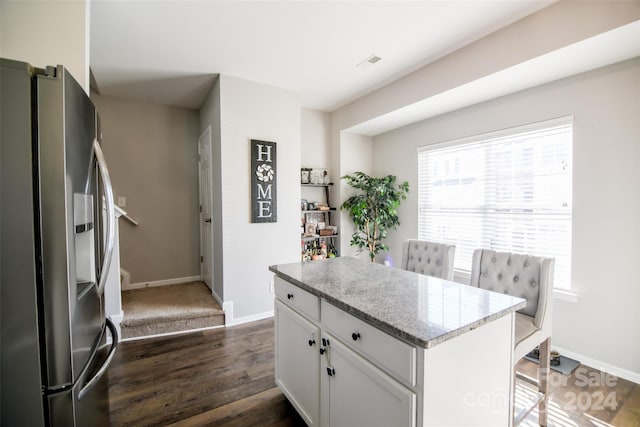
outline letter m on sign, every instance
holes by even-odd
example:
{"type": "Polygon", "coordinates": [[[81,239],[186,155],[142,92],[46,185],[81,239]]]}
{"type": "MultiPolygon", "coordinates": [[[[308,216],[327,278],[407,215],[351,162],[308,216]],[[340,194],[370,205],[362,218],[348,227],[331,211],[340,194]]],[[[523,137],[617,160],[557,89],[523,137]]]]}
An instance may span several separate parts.
{"type": "Polygon", "coordinates": [[[250,179],[251,185],[251,223],[277,222],[277,166],[276,143],[272,142],[257,140],[251,140],[251,175],[250,179]]]}

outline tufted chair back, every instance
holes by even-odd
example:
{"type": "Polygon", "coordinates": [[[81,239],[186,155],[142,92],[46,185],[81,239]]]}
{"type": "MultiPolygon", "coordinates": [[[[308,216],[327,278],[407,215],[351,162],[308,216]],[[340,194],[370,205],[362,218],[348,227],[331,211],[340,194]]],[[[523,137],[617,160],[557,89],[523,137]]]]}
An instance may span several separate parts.
{"type": "Polygon", "coordinates": [[[453,271],[455,251],[455,245],[451,245],[440,243],[436,243],[422,240],[408,239],[403,244],[403,251],[401,268],[410,271],[447,280],[453,280],[453,271]]]}
{"type": "Polygon", "coordinates": [[[551,296],[553,281],[554,259],[483,249],[476,249],[473,254],[471,280],[470,284],[484,289],[526,299],[527,305],[518,312],[534,318],[534,323],[536,327],[540,328],[545,317],[551,296]]]}

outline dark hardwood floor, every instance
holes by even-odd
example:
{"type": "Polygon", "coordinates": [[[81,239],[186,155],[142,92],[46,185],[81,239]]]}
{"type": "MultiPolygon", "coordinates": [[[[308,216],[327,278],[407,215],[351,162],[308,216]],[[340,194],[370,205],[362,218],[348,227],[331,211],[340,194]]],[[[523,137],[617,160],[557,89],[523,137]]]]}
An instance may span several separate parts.
{"type": "MultiPolygon", "coordinates": [[[[122,343],[109,370],[111,426],[305,426],[303,421],[274,384],[273,320],[269,319],[244,325],[122,343]]],[[[640,385],[603,374],[598,371],[581,365],[570,377],[553,372],[551,377],[550,426],[565,427],[640,427],[640,385]]],[[[538,365],[522,360],[518,368],[533,376],[538,365]]],[[[536,414],[532,414],[525,422],[525,426],[535,426],[536,414]]]]}
{"type": "Polygon", "coordinates": [[[111,426],[156,426],[163,425],[196,426],[305,426],[304,422],[276,387],[274,379],[273,320],[266,320],[245,325],[121,343],[117,353],[108,372],[110,401],[111,426]]]}

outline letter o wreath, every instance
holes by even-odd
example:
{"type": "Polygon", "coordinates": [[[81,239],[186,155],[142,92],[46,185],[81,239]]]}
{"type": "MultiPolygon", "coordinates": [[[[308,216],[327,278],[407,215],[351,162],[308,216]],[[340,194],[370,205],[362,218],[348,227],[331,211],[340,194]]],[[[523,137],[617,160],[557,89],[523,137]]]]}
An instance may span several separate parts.
{"type": "Polygon", "coordinates": [[[256,172],[257,177],[259,181],[266,182],[271,181],[273,178],[274,173],[272,167],[269,165],[262,164],[257,167],[256,172]]]}

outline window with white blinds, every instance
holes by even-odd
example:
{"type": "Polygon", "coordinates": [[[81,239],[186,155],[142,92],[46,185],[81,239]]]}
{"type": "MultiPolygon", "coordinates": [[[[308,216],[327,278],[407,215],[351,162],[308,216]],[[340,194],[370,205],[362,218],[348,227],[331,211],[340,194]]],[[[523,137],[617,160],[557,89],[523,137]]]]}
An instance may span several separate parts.
{"type": "Polygon", "coordinates": [[[419,239],[456,244],[455,269],[462,272],[470,272],[473,251],[479,247],[556,258],[554,284],[556,288],[569,289],[571,280],[572,180],[572,137],[573,121],[571,117],[547,121],[449,142],[418,148],[419,198],[419,239]]]}

